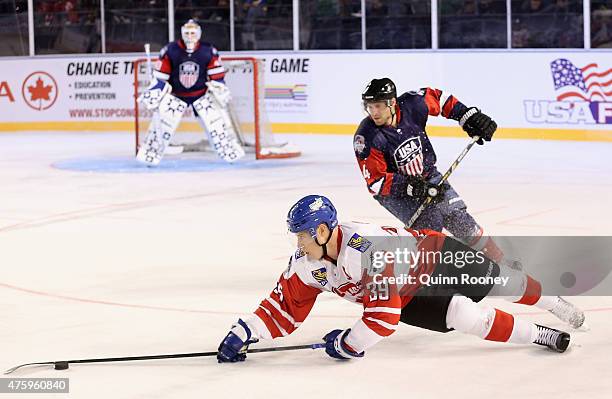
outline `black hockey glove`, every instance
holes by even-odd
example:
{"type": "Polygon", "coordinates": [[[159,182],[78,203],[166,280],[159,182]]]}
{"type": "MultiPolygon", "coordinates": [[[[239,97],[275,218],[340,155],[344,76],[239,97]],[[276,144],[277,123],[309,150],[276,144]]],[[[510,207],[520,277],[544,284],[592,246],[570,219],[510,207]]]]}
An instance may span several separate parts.
{"type": "Polygon", "coordinates": [[[442,200],[444,196],[446,189],[445,185],[440,186],[431,183],[426,180],[421,176],[412,176],[409,180],[406,193],[409,196],[416,199],[424,199],[429,196],[432,197],[432,202],[438,202],[442,200]]]}
{"type": "Polygon", "coordinates": [[[484,141],[490,141],[497,128],[497,124],[488,116],[475,107],[470,107],[460,119],[459,123],[463,130],[467,132],[470,137],[478,136],[481,138],[476,142],[480,145],[484,144],[484,141]]]}

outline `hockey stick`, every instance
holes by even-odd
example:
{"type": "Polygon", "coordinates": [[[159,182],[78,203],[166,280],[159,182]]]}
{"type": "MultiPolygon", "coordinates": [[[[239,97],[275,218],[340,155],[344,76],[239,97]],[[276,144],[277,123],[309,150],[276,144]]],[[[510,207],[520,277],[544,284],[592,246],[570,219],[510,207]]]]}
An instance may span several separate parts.
{"type": "MultiPolygon", "coordinates": [[[[63,370],[68,368],[69,364],[86,363],[122,362],[129,361],[166,359],[217,356],[217,351],[209,352],[182,353],[174,354],[152,355],[124,357],[106,358],[80,359],[73,360],[53,361],[28,363],[19,365],[9,369],[4,372],[5,375],[10,374],[23,367],[38,365],[53,365],[56,370],[63,370]]],[[[246,353],[258,353],[295,350],[308,349],[317,349],[325,347],[325,343],[317,343],[315,344],[301,345],[278,347],[274,347],[254,349],[249,349],[246,353]]]]}
{"type": "MultiPolygon", "coordinates": [[[[144,46],[146,58],[146,73],[150,83],[153,79],[153,71],[151,58],[150,45],[149,43],[145,43],[144,46]]],[[[155,129],[155,131],[158,131],[159,127],[159,116],[158,112],[154,112],[152,117],[152,121],[154,125],[155,129]]]]}
{"type": "MultiPolygon", "coordinates": [[[[437,185],[439,187],[447,180],[470,150],[473,146],[480,138],[479,136],[474,136],[470,142],[459,155],[456,160],[452,163],[440,181],[437,185]]],[[[432,201],[433,197],[429,196],[427,198],[414,213],[405,227],[409,228],[412,226],[420,216],[425,209],[432,201]]]]}

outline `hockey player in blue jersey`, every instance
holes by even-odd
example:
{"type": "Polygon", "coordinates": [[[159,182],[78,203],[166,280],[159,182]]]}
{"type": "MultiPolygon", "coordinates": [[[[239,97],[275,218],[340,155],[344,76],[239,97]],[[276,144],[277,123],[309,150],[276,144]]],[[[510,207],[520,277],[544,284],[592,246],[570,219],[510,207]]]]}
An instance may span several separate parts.
{"type": "Polygon", "coordinates": [[[425,88],[415,92],[406,92],[398,97],[395,84],[388,78],[372,79],[362,94],[363,105],[369,116],[363,119],[354,136],[354,149],[360,171],[365,179],[369,191],[382,206],[407,225],[416,210],[429,195],[434,199],[411,227],[417,229],[426,228],[441,232],[444,228],[477,250],[486,250],[488,256],[498,262],[502,261],[503,254],[491,238],[483,236],[483,230],[469,213],[463,200],[447,181],[438,188],[442,176],[436,167],[436,154],[426,132],[426,124],[429,116],[440,116],[456,120],[469,136],[479,136],[478,145],[490,141],[497,127],[496,123],[488,116],[475,107],[467,107],[454,97],[436,89],[425,88]]]}
{"type": "Polygon", "coordinates": [[[244,151],[241,145],[227,108],[230,98],[230,93],[224,82],[225,71],[216,48],[211,44],[200,40],[202,35],[202,30],[199,24],[192,19],[181,27],[181,39],[165,46],[160,52],[160,56],[153,74],[154,78],[149,88],[139,99],[149,109],[155,111],[147,136],[137,155],[138,160],[149,165],[157,165],[161,160],[186,109],[191,106],[204,127],[210,142],[214,149],[222,159],[231,162],[244,156],[244,151]]]}

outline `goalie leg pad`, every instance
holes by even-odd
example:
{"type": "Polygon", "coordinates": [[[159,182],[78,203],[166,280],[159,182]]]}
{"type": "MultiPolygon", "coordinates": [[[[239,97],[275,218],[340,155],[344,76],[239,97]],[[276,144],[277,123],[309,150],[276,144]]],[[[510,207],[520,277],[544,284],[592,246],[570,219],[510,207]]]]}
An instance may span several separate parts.
{"type": "Polygon", "coordinates": [[[162,100],[158,109],[155,113],[149,127],[146,139],[139,149],[137,156],[137,160],[148,165],[154,166],[159,164],[173,135],[179,124],[183,114],[187,108],[188,104],[169,93],[167,93],[162,100]]]}
{"type": "Polygon", "coordinates": [[[222,159],[228,162],[236,161],[244,156],[245,152],[238,139],[235,126],[233,124],[227,108],[220,106],[209,89],[206,94],[193,103],[193,107],[204,126],[208,135],[212,147],[222,159]]]}

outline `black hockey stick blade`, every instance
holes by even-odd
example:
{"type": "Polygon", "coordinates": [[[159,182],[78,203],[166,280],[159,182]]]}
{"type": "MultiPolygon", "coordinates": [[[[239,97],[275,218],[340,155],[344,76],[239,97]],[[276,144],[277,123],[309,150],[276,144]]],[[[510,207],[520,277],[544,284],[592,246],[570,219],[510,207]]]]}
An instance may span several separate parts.
{"type": "MultiPolygon", "coordinates": [[[[210,352],[181,353],[173,354],[149,355],[141,356],[121,357],[82,359],[55,361],[39,362],[22,364],[9,369],[4,372],[5,375],[10,374],[19,369],[24,367],[38,365],[54,365],[58,370],[62,369],[66,369],[69,364],[88,363],[122,362],[126,361],[149,360],[198,357],[208,357],[217,355],[217,351],[210,352]]],[[[290,346],[249,349],[246,353],[258,353],[308,349],[317,349],[326,347],[324,343],[317,343],[315,344],[300,345],[290,346]]]]}

